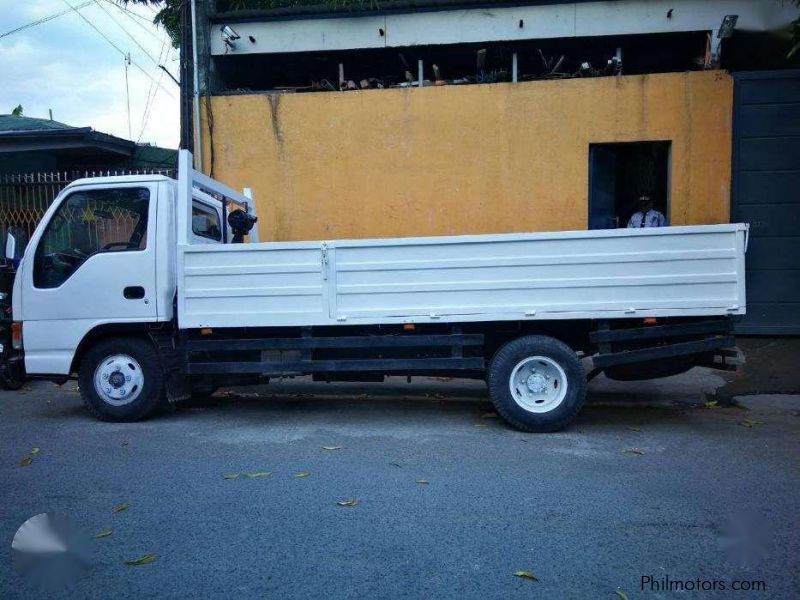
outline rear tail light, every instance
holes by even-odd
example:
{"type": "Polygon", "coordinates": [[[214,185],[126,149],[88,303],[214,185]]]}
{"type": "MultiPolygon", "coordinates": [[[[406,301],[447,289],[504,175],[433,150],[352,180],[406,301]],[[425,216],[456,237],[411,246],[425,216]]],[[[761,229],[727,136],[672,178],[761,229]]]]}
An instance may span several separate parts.
{"type": "Polygon", "coordinates": [[[23,347],[23,322],[13,322],[11,326],[12,340],[12,347],[17,350],[21,350],[23,347]]]}

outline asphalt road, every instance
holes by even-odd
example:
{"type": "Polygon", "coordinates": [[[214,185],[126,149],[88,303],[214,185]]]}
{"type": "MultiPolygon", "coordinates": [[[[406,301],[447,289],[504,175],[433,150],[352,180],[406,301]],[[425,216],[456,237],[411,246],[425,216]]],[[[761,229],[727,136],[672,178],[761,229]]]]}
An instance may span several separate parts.
{"type": "Polygon", "coordinates": [[[482,384],[421,379],[409,386],[399,380],[382,386],[289,382],[222,396],[217,406],[181,409],[138,424],[99,423],[87,416],[72,383],[62,388],[40,381],[17,393],[0,392],[0,598],[36,597],[11,564],[10,543],[19,525],[42,511],[69,514],[91,533],[111,529],[112,535],[92,541],[92,571],[65,595],[96,598],[147,597],[374,598],[621,598],[618,589],[631,598],[795,598],[800,590],[798,529],[800,396],[749,398],[746,407],[705,407],[703,392],[722,383],[715,375],[697,369],[693,374],[654,382],[621,384],[598,379],[590,387],[591,404],[568,431],[544,435],[516,433],[492,415],[482,384]],[[725,592],[675,593],[641,590],[641,577],[678,580],[719,580],[728,586],[725,592]],[[732,581],[765,581],[766,592],[730,592],[732,581]],[[124,561],[155,553],[156,561],[142,566],[126,566],[124,561]],[[225,474],[266,472],[270,475],[225,479],[225,474]],[[513,576],[520,569],[534,574],[538,581],[513,576]],[[115,514],[111,508],[125,501],[131,507],[115,514]],[[337,502],[358,499],[351,508],[337,502]]]}

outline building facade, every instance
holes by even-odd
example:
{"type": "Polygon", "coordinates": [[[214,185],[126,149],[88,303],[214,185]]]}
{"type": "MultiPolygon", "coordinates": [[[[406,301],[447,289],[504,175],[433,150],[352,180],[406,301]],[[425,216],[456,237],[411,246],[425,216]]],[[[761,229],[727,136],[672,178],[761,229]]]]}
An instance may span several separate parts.
{"type": "Polygon", "coordinates": [[[792,93],[797,85],[784,41],[774,32],[797,16],[797,10],[779,0],[587,1],[412,1],[312,3],[271,1],[198,2],[198,167],[233,186],[254,188],[262,240],[289,240],[563,230],[625,226],[641,195],[649,196],[670,225],[702,224],[744,220],[752,223],[752,278],[760,283],[750,294],[752,332],[800,332],[800,262],[783,261],[778,278],[766,248],[796,249],[797,240],[785,235],[786,222],[797,222],[798,202],[785,201],[776,210],[774,194],[800,182],[792,156],[800,156],[800,142],[773,131],[799,122],[792,93]],[[782,164],[781,186],[771,180],[771,156],[782,164]],[[776,71],[785,75],[764,83],[755,75],[776,71]],[[768,89],[766,103],[757,102],[759,90],[768,89]]]}

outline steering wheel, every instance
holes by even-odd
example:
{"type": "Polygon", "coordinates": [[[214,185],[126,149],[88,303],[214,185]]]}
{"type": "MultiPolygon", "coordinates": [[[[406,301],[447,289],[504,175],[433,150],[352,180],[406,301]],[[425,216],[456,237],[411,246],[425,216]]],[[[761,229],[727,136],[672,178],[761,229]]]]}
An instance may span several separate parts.
{"type": "Polygon", "coordinates": [[[116,247],[123,247],[129,249],[138,248],[138,244],[128,241],[130,242],[111,242],[106,244],[100,248],[100,251],[104,251],[109,250],[116,247]]]}
{"type": "Polygon", "coordinates": [[[80,250],[74,248],[68,251],[60,251],[51,253],[49,256],[69,265],[81,264],[88,256],[87,254],[80,250]]]}

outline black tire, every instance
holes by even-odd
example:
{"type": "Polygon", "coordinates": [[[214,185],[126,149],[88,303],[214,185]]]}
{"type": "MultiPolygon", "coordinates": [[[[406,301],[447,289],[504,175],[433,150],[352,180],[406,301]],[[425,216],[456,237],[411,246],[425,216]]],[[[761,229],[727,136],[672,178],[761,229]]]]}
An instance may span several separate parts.
{"type": "Polygon", "coordinates": [[[133,337],[121,337],[102,340],[89,349],[83,357],[79,370],[79,382],[81,394],[85,404],[91,414],[102,421],[127,422],[142,420],[153,414],[163,403],[163,386],[164,382],[163,371],[158,353],[150,343],[142,339],[133,337]],[[116,406],[106,401],[95,389],[94,379],[95,371],[102,362],[112,355],[127,355],[136,360],[141,368],[143,382],[138,397],[126,404],[116,406]]]}
{"type": "Polygon", "coordinates": [[[577,415],[584,403],[586,394],[586,379],[583,367],[575,352],[563,342],[547,336],[533,335],[515,339],[502,346],[491,359],[487,380],[491,399],[497,412],[512,426],[525,432],[552,432],[566,427],[577,415]],[[514,399],[509,384],[509,380],[515,367],[523,360],[535,356],[547,357],[563,369],[566,379],[566,394],[559,404],[549,411],[537,413],[526,409],[514,399]]]}
{"type": "Polygon", "coordinates": [[[25,385],[25,381],[21,379],[17,379],[12,376],[5,373],[0,373],[0,390],[16,391],[25,385]]]}

